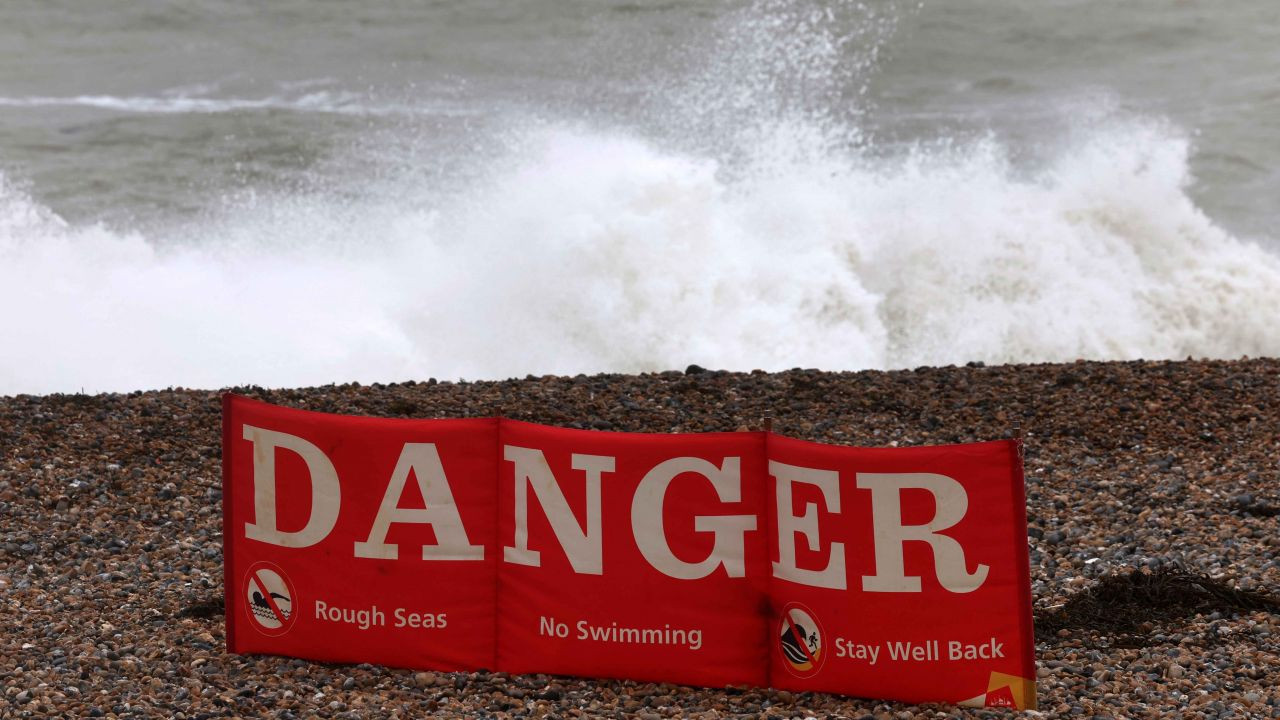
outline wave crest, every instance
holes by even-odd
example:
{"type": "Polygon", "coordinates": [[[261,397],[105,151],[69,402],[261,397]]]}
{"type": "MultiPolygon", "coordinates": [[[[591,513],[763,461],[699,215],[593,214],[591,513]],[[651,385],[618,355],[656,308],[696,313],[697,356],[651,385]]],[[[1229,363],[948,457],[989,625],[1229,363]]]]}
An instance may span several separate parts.
{"type": "Polygon", "coordinates": [[[1189,143],[1167,127],[1135,121],[1114,121],[1060,152],[1035,173],[1016,172],[997,140],[918,149],[893,160],[805,147],[805,127],[781,126],[731,173],[708,157],[664,151],[633,135],[563,127],[525,132],[513,154],[491,161],[484,178],[445,198],[391,181],[354,199],[323,194],[260,196],[164,236],[118,233],[99,226],[70,226],[10,185],[0,183],[0,301],[10,308],[6,342],[0,345],[0,392],[115,390],[165,386],[294,385],[425,377],[494,378],[528,373],[635,372],[698,364],[734,369],[816,366],[832,369],[889,368],[933,364],[1280,354],[1280,336],[1268,327],[1280,308],[1280,260],[1216,227],[1187,197],[1189,143]]]}

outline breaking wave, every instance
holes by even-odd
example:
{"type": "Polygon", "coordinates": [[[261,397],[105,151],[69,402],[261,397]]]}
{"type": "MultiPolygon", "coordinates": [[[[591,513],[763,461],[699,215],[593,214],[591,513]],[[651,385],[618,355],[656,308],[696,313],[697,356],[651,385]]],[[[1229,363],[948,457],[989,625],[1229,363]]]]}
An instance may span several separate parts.
{"type": "Polygon", "coordinates": [[[1280,259],[1217,228],[1189,199],[1188,141],[1159,122],[1109,121],[1063,147],[1034,171],[1013,169],[1007,148],[994,138],[921,147],[887,158],[853,147],[832,150],[802,123],[781,123],[756,139],[755,149],[731,169],[709,154],[671,150],[634,132],[568,124],[534,126],[447,196],[389,180],[356,197],[321,191],[252,196],[197,222],[148,234],[69,224],[0,177],[0,300],[6,312],[0,355],[0,393],[262,384],[276,386],[436,377],[496,378],[527,374],[658,370],[696,364],[738,370],[814,366],[829,369],[889,368],[956,363],[1280,355],[1280,259]]]}

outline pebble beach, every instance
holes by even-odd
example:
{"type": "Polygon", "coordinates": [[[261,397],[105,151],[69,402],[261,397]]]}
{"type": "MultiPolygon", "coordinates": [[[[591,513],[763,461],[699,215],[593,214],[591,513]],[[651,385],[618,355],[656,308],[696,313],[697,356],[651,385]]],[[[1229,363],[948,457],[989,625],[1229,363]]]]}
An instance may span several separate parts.
{"type": "MultiPolygon", "coordinates": [[[[237,387],[233,391],[281,405],[334,413],[413,418],[491,416],[599,430],[685,432],[755,429],[771,418],[776,433],[823,442],[867,446],[941,444],[1007,437],[1019,427],[1024,439],[1040,715],[1056,717],[1280,718],[1280,605],[1270,593],[1280,582],[1280,359],[945,367],[898,371],[733,373],[698,368],[656,374],[537,377],[489,382],[436,381],[276,390],[237,387]]],[[[0,717],[262,717],[669,718],[893,718],[1012,717],[1011,712],[900,703],[754,688],[704,689],[672,685],[494,673],[453,673],[324,664],[280,657],[230,656],[223,651],[220,391],[179,389],[123,394],[0,397],[0,717]]]]}

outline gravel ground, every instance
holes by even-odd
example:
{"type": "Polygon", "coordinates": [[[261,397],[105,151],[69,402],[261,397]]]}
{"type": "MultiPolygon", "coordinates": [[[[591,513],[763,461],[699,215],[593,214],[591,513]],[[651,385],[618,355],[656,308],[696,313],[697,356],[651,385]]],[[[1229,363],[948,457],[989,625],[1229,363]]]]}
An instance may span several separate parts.
{"type": "MultiPolygon", "coordinates": [[[[923,369],[901,372],[734,374],[700,370],[638,376],[550,377],[494,382],[435,382],[243,392],[279,404],[340,413],[422,417],[495,415],[566,426],[643,431],[734,430],[772,415],[776,432],[829,442],[864,445],[949,443],[1006,436],[1016,421],[1025,429],[1033,593],[1041,637],[1037,640],[1041,713],[1091,717],[1280,717],[1280,614],[1233,605],[1229,591],[1189,604],[1123,589],[1172,568],[1218,579],[1227,587],[1265,592],[1279,582],[1280,360],[1147,362],[923,369]],[[1097,626],[1097,602],[1079,623],[1071,611],[1109,582],[1120,597],[1145,598],[1151,612],[1097,626]]],[[[0,717],[72,716],[171,717],[638,717],[996,717],[1002,712],[898,704],[765,690],[705,690],[676,686],[483,673],[438,673],[224,655],[221,599],[219,397],[217,392],[178,389],[122,395],[0,397],[0,717]]]]}

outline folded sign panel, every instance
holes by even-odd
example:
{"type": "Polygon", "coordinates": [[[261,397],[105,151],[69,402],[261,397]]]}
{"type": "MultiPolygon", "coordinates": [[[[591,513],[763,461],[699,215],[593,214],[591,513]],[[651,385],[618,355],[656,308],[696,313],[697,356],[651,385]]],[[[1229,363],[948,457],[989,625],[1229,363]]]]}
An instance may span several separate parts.
{"type": "Polygon", "coordinates": [[[230,395],[224,399],[224,557],[228,651],[447,670],[489,669],[709,685],[761,685],[902,700],[1034,708],[1034,666],[1020,461],[1014,441],[925,448],[869,449],[826,446],[763,433],[641,434],[567,430],[499,419],[391,420],[340,416],[286,409],[230,395]]]}
{"type": "Polygon", "coordinates": [[[949,446],[881,449],[836,447],[775,436],[769,440],[770,515],[776,519],[771,595],[775,620],[771,685],[780,688],[821,691],[922,702],[937,700],[1024,708],[1034,705],[1034,671],[1023,485],[1015,443],[1004,441],[949,446]]]}
{"type": "Polygon", "coordinates": [[[762,608],[768,592],[767,550],[762,522],[765,508],[763,435],[752,433],[722,433],[698,435],[651,435],[566,430],[506,421],[499,430],[504,460],[499,472],[499,525],[503,557],[499,567],[498,668],[519,673],[537,672],[716,685],[767,685],[762,608]]]}
{"type": "Polygon", "coordinates": [[[224,408],[224,561],[228,647],[234,652],[283,654],[331,662],[374,662],[387,665],[457,670],[493,666],[496,575],[496,423],[495,419],[408,421],[353,418],[283,409],[230,396],[224,408]]]}

